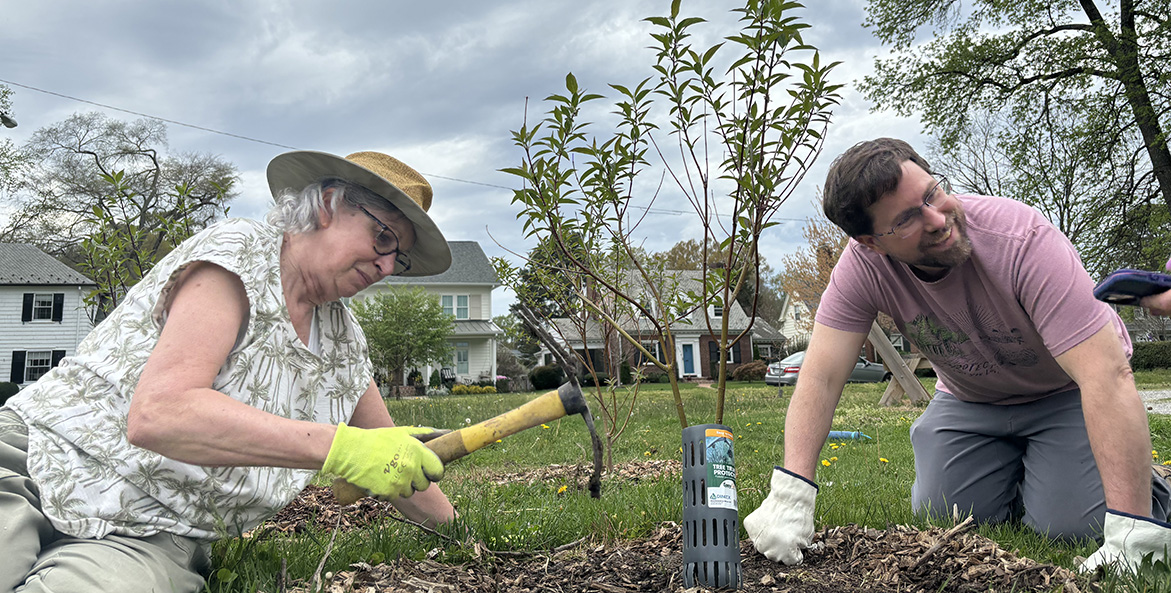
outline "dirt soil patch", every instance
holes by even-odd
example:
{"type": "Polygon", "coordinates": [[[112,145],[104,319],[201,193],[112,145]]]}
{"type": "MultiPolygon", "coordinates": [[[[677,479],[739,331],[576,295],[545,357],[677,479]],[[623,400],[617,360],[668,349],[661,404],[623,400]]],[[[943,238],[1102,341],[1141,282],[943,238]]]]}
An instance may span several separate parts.
{"type": "MultiPolygon", "coordinates": [[[[814,548],[806,552],[804,564],[791,568],[767,560],[746,540],[741,543],[742,591],[796,593],[877,592],[924,593],[931,592],[970,593],[988,591],[1050,591],[1061,588],[1067,593],[1080,593],[1075,575],[1065,568],[1038,563],[999,548],[995,542],[968,531],[968,526],[920,530],[902,525],[880,530],[851,525],[824,530],[816,535],[814,548]]],[[[581,541],[565,549],[508,554],[492,552],[473,542],[474,561],[461,564],[446,564],[433,559],[417,561],[399,559],[376,565],[358,564],[336,574],[324,575],[320,590],[328,592],[480,593],[565,592],[698,592],[704,589],[684,589],[680,574],[682,559],[681,527],[669,521],[646,538],[615,542],[581,541]]],[[[367,498],[354,505],[339,508],[328,489],[312,487],[261,529],[294,534],[312,525],[330,530],[337,524],[342,530],[362,528],[393,514],[390,504],[367,498]]],[[[575,477],[588,478],[588,466],[559,466],[524,472],[503,473],[487,479],[514,482],[527,480],[575,484],[575,477]]],[[[668,472],[678,472],[678,461],[625,464],[603,481],[638,480],[668,472]]],[[[298,592],[317,591],[316,583],[294,583],[284,590],[298,592]]]]}

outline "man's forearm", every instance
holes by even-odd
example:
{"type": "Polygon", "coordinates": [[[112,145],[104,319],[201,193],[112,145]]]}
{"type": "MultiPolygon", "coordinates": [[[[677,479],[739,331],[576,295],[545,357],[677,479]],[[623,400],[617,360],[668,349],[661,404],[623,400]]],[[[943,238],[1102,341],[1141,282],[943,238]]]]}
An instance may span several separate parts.
{"type": "Polygon", "coordinates": [[[817,459],[832,422],[833,413],[838,399],[814,393],[815,389],[803,389],[799,388],[795,390],[786,416],[784,465],[786,469],[815,481],[817,459]]]}
{"type": "Polygon", "coordinates": [[[1151,444],[1146,414],[1133,383],[1122,382],[1112,388],[1082,388],[1082,401],[1088,435],[1102,481],[1107,506],[1112,509],[1140,516],[1149,516],[1151,512],[1150,450],[1151,444]]]}

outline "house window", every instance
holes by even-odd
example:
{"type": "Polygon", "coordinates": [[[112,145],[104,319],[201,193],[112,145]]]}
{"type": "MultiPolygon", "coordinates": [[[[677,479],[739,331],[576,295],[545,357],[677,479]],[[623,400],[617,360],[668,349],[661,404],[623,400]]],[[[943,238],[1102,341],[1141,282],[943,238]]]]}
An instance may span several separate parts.
{"type": "Polygon", "coordinates": [[[25,361],[24,378],[26,383],[36,381],[52,368],[52,351],[26,351],[25,361]]]}
{"type": "Polygon", "coordinates": [[[53,294],[35,294],[33,306],[33,320],[52,320],[53,298],[53,294]]]}
{"type": "Polygon", "coordinates": [[[64,308],[64,293],[24,293],[22,306],[21,317],[21,322],[44,321],[61,322],[64,308]]]}
{"type": "MultiPolygon", "coordinates": [[[[661,360],[659,347],[661,345],[656,341],[641,341],[641,346],[653,355],[656,360],[661,360]]],[[[635,364],[638,365],[653,363],[642,351],[636,351],[635,364]]]]}
{"type": "Polygon", "coordinates": [[[469,364],[469,342],[455,342],[455,355],[454,364],[456,369],[456,373],[460,375],[466,375],[470,373],[469,364]]]}
{"type": "Polygon", "coordinates": [[[443,295],[441,298],[441,303],[445,314],[452,315],[457,319],[469,319],[469,295],[443,295]]]}
{"type": "MultiPolygon", "coordinates": [[[[730,354],[727,360],[728,364],[740,364],[742,360],[739,340],[731,345],[730,350],[730,354]]],[[[709,346],[709,361],[714,366],[719,364],[719,347],[717,341],[712,340],[708,342],[709,346]]]]}
{"type": "Polygon", "coordinates": [[[717,318],[722,317],[723,309],[722,305],[712,305],[712,317],[717,318]]]}

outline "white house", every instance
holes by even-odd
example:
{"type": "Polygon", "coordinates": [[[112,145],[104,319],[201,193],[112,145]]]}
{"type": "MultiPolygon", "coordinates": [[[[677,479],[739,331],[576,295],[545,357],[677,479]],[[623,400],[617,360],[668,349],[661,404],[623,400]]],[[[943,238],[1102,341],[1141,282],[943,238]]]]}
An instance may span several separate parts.
{"type": "Polygon", "coordinates": [[[797,294],[785,293],[781,315],[776,327],[777,331],[783,335],[787,343],[792,344],[807,343],[811,335],[812,321],[814,308],[797,294]]]}
{"type": "MultiPolygon", "coordinates": [[[[453,359],[440,368],[451,369],[460,383],[474,383],[481,380],[494,380],[496,373],[497,336],[503,333],[492,321],[492,291],[501,285],[493,267],[479,244],[473,241],[449,241],[452,257],[452,266],[441,275],[422,277],[390,276],[361,292],[354,298],[359,299],[388,290],[394,286],[419,286],[434,295],[441,303],[445,311],[455,316],[455,330],[451,340],[454,347],[453,359]]],[[[429,366],[421,369],[425,382],[435,368],[429,366]]]]}
{"type": "Polygon", "coordinates": [[[0,369],[9,368],[9,375],[3,379],[23,386],[36,380],[66,356],[74,353],[77,346],[93,327],[90,314],[84,303],[84,297],[97,287],[91,280],[31,244],[0,243],[0,369]]]}

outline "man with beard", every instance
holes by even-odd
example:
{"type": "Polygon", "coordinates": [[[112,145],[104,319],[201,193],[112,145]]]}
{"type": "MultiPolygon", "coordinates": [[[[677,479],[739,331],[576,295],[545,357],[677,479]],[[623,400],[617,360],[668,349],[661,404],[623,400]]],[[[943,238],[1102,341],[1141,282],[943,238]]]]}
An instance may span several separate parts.
{"type": "Polygon", "coordinates": [[[902,140],[878,139],[853,146],[832,163],[824,189],[823,208],[828,218],[852,238],[835,267],[816,314],[814,329],[786,418],[784,467],[774,469],[769,497],[743,523],[757,550],[774,561],[798,564],[812,539],[817,460],[847,377],[878,313],[886,313],[932,363],[938,376],[934,399],[910,429],[917,473],[912,488],[913,511],[935,519],[965,513],[982,522],[1017,521],[1054,538],[1105,537],[1101,547],[1081,567],[1087,570],[1116,561],[1134,567],[1146,553],[1165,559],[1171,538],[1169,486],[1151,467],[1148,421],[1128,363],[1130,343],[1123,323],[1110,307],[1092,297],[1093,284],[1072,244],[1047,220],[1027,205],[1004,198],[953,194],[948,181],[902,140]]]}

